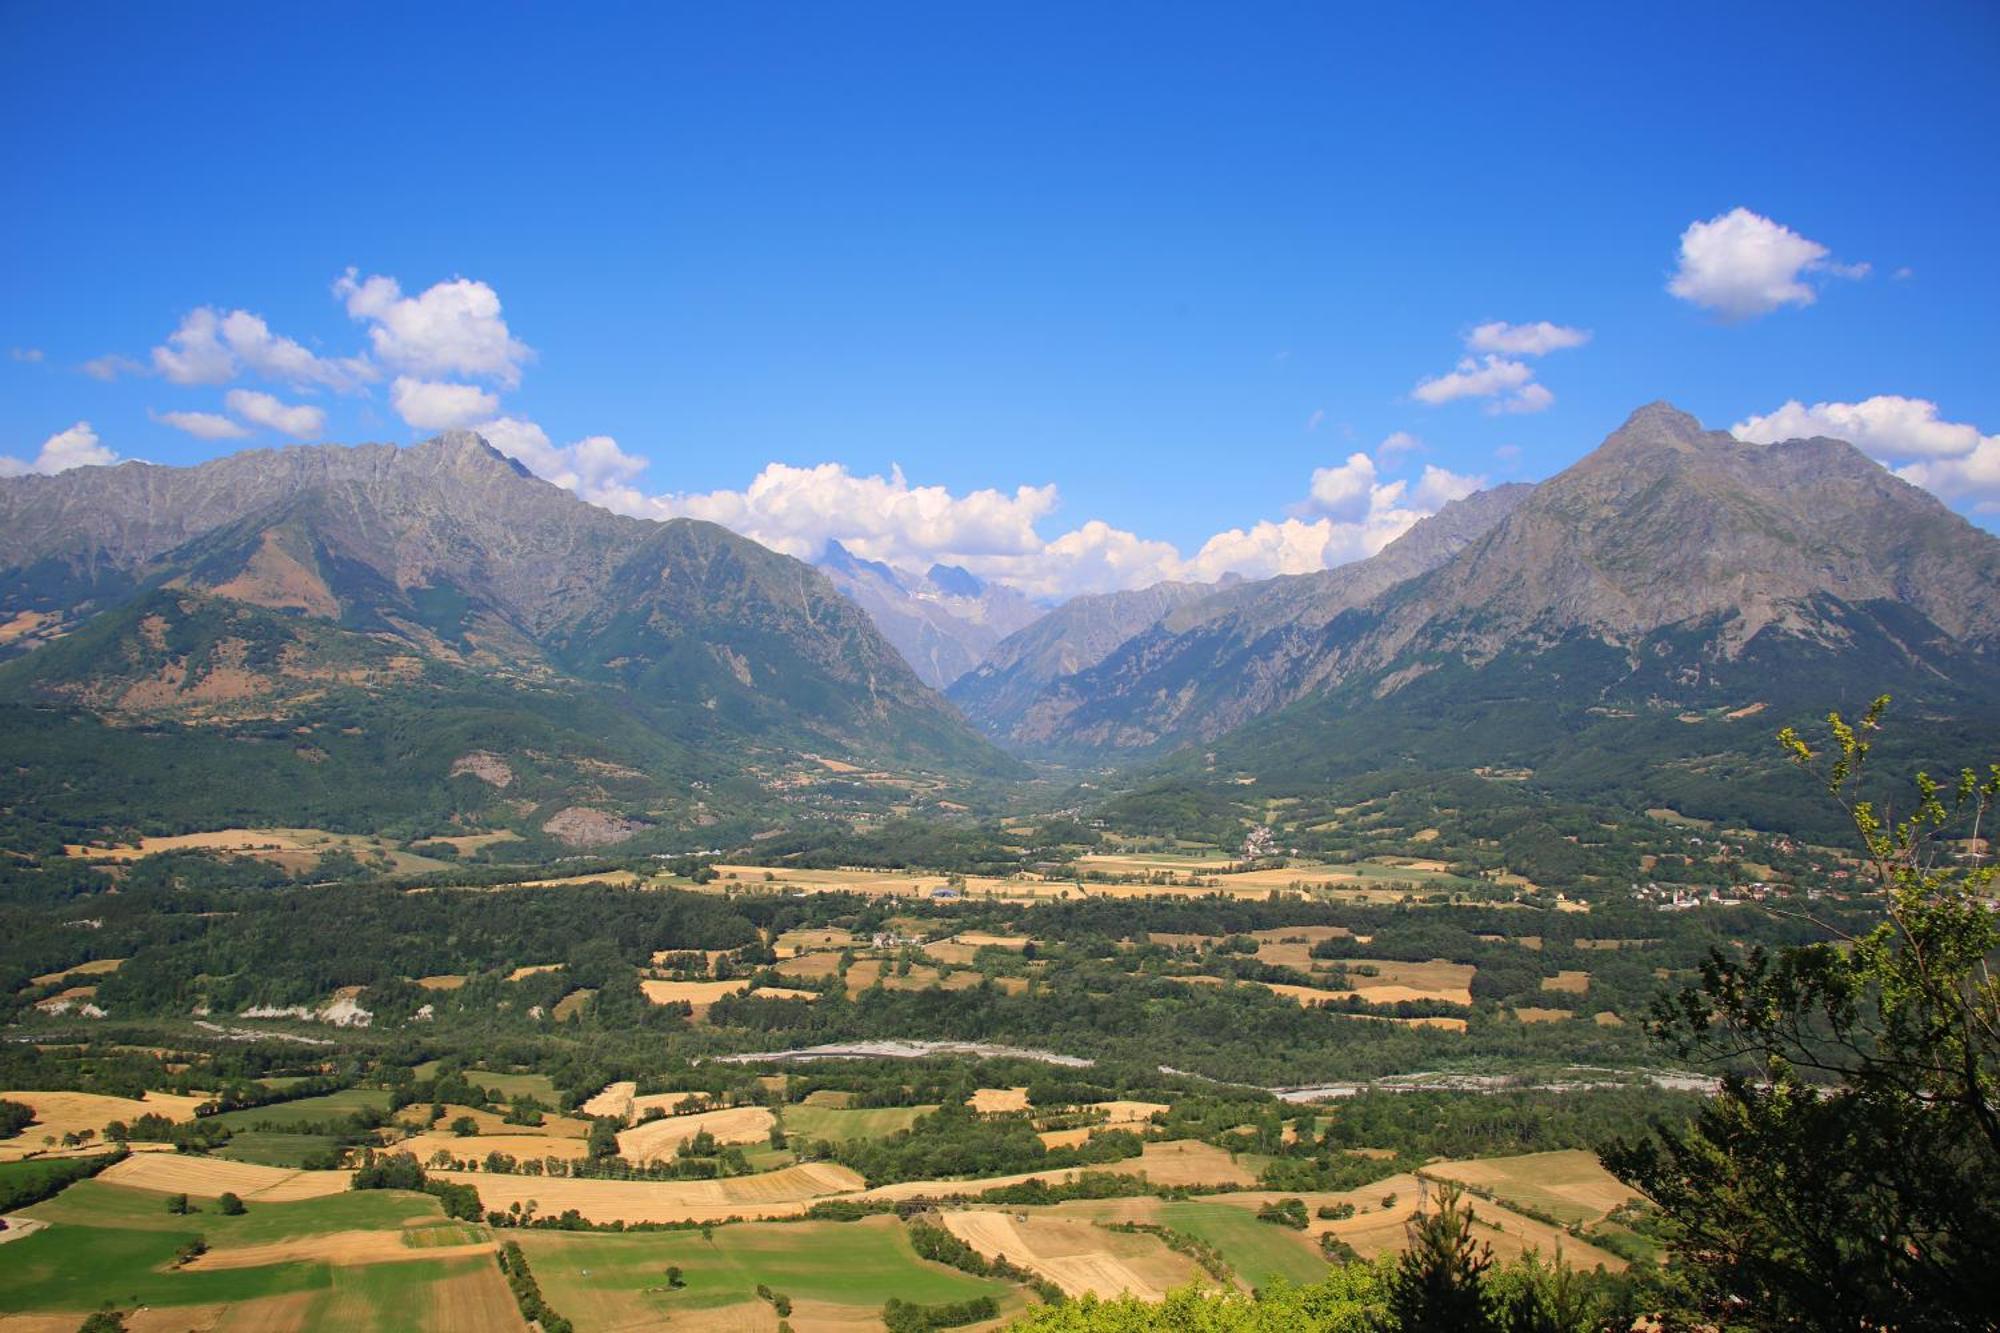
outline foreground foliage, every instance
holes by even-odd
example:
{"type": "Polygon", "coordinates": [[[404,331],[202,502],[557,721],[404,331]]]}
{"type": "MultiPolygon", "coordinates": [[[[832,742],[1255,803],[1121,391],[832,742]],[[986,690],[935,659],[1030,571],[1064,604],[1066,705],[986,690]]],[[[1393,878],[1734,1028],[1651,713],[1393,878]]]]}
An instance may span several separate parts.
{"type": "MultiPolygon", "coordinates": [[[[2000,1265],[2000,1104],[1996,1104],[1996,1061],[2000,1061],[2000,989],[1988,967],[2000,937],[1990,906],[1996,872],[1983,854],[1981,822],[2000,795],[2000,764],[1982,775],[1966,769],[1950,787],[1918,774],[1916,806],[1897,819],[1856,791],[1887,702],[1885,697],[1852,725],[1834,713],[1825,788],[1850,814],[1884,910],[1878,927],[1828,943],[1710,960],[1700,986],[1660,1010],[1656,1030],[1682,1055],[1734,1062],[1740,1070],[1684,1133],[1666,1129],[1605,1154],[1606,1165],[1657,1203],[1668,1219],[1686,1317],[1731,1328],[1944,1329],[2000,1327],[1991,1285],[2000,1265]]],[[[1795,763],[1817,772],[1822,756],[1789,729],[1780,737],[1795,763]]]]}

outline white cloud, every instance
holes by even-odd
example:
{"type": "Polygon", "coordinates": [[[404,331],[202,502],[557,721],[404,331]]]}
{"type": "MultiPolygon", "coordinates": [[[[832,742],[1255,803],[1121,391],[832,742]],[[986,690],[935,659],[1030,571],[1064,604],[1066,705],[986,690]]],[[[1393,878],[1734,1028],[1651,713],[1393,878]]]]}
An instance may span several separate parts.
{"type": "Polygon", "coordinates": [[[1474,351],[1517,356],[1542,356],[1554,351],[1574,348],[1586,344],[1592,336],[1589,330],[1542,321],[1531,324],[1512,324],[1496,321],[1476,326],[1466,338],[1466,346],[1474,351]]]}
{"type": "Polygon", "coordinates": [[[391,404],[409,425],[420,430],[435,430],[461,427],[484,418],[491,418],[498,410],[498,397],[474,385],[435,382],[400,376],[391,385],[391,404]]]}
{"type": "Polygon", "coordinates": [[[10,456],[0,456],[0,477],[25,475],[30,473],[51,474],[82,466],[107,465],[117,461],[118,455],[102,443],[88,421],[79,421],[69,428],[46,438],[33,461],[10,456]]]}
{"type": "Polygon", "coordinates": [[[1433,406],[1464,398],[1489,398],[1488,412],[1531,412],[1543,410],[1553,403],[1553,394],[1534,381],[1534,370],[1523,362],[1488,353],[1483,359],[1462,358],[1452,371],[1420,381],[1412,391],[1412,398],[1433,406]]]}
{"type": "Polygon", "coordinates": [[[1789,439],[1822,436],[1842,439],[1878,456],[1897,458],[1961,455],[1975,450],[1982,437],[1975,425],[1942,421],[1935,402],[1895,395],[1879,395],[1857,402],[1819,402],[1809,407],[1792,399],[1769,414],[1750,417],[1732,427],[1733,435],[1752,443],[1774,443],[1789,439]]]}
{"type": "Polygon", "coordinates": [[[1309,433],[1317,430],[1325,418],[1325,409],[1315,409],[1310,415],[1304,429],[1309,433]]]}
{"type": "Polygon", "coordinates": [[[1529,383],[1522,386],[1517,393],[1501,397],[1488,407],[1488,412],[1516,414],[1534,413],[1545,410],[1555,402],[1555,395],[1541,383],[1529,383]]]}
{"type": "Polygon", "coordinates": [[[1413,434],[1405,431],[1396,431],[1383,439],[1376,447],[1375,456],[1378,460],[1385,462],[1402,453],[1424,451],[1426,447],[1420,438],[1413,434]]]}
{"type": "Polygon", "coordinates": [[[286,404],[272,395],[252,390],[234,389],[224,397],[228,410],[245,420],[302,440],[322,436],[325,425],[325,412],[318,407],[286,404]]]}
{"type": "Polygon", "coordinates": [[[649,502],[630,485],[647,465],[647,459],[625,453],[610,436],[590,436],[565,446],[555,446],[543,428],[535,422],[503,416],[472,427],[495,448],[525,465],[530,471],[589,500],[622,513],[645,514],[649,502]]]}
{"type": "Polygon", "coordinates": [[[251,432],[239,423],[221,414],[197,411],[171,411],[155,414],[155,419],[200,439],[211,441],[247,437],[251,432]]]}
{"type": "Polygon", "coordinates": [[[1315,469],[1310,480],[1307,500],[1302,507],[1303,511],[1337,519],[1350,519],[1368,510],[1377,475],[1376,464],[1368,454],[1355,452],[1343,464],[1315,469]]]}
{"type": "Polygon", "coordinates": [[[955,496],[942,486],[911,486],[898,468],[889,477],[853,475],[843,465],[827,463],[809,469],[776,463],[767,465],[745,490],[657,496],[649,503],[661,515],[682,515],[715,521],[789,554],[815,556],[834,538],[862,557],[897,564],[926,564],[950,554],[956,563],[988,556],[1011,556],[1036,552],[1043,544],[1033,525],[1056,508],[1057,488],[1020,486],[1012,494],[989,488],[955,496]]]}
{"type": "Polygon", "coordinates": [[[2000,435],[1983,434],[1974,424],[1942,420],[1938,406],[1930,400],[1893,395],[1879,395],[1856,402],[1820,402],[1809,406],[1792,399],[1770,413],[1746,418],[1732,427],[1732,433],[1745,441],[1768,444],[1790,439],[1823,436],[1846,440],[1893,467],[1897,475],[1946,499],[1973,501],[1983,510],[2000,504],[2000,435]]]}
{"type": "Polygon", "coordinates": [[[12,361],[33,364],[40,363],[46,358],[41,348],[29,347],[14,347],[9,349],[9,356],[12,361]]]}
{"type": "Polygon", "coordinates": [[[648,495],[636,484],[647,462],[600,435],[557,447],[537,423],[502,416],[475,427],[495,447],[550,481],[617,512],[658,519],[689,517],[717,523],[774,549],[810,561],[836,540],[861,557],[917,570],[938,562],[961,565],[984,579],[1047,598],[1141,586],[1167,579],[1214,580],[1230,572],[1252,577],[1316,570],[1373,554],[1434,509],[1477,488],[1483,481],[1427,465],[1417,483],[1379,481],[1371,457],[1357,452],[1342,464],[1314,472],[1309,497],[1292,517],[1216,534],[1188,559],[1170,542],[1147,538],[1094,519],[1046,540],[1036,529],[1055,512],[1060,496],[1053,485],[953,493],[941,486],[913,486],[899,469],[883,475],[857,475],[838,463],[806,467],[769,463],[743,489],[648,495]]]}
{"type": "Polygon", "coordinates": [[[405,297],[395,278],[377,275],[361,279],[352,267],[332,287],[351,317],[367,323],[375,355],[388,366],[424,378],[459,376],[490,379],[508,388],[518,387],[522,365],[534,355],[524,343],[513,337],[502,315],[498,294],[486,283],[460,278],[435,284],[416,297],[405,297]]]}
{"type": "Polygon", "coordinates": [[[1859,278],[1868,275],[1871,265],[1833,262],[1828,248],[1744,207],[1705,221],[1694,222],[1681,234],[1678,269],[1666,288],[1673,295],[1733,320],[1755,318],[1788,305],[1813,305],[1819,293],[1804,277],[1815,271],[1842,278],[1859,278]]]}
{"type": "MultiPolygon", "coordinates": [[[[320,386],[348,392],[377,376],[372,367],[360,359],[322,359],[294,340],[274,334],[262,317],[240,309],[221,313],[207,306],[191,310],[164,344],[152,350],[153,368],[167,380],[181,385],[215,385],[231,381],[247,370],[264,378],[301,387],[320,386]]],[[[125,366],[120,358],[102,358],[86,365],[86,370],[100,378],[111,379],[125,366]]]]}

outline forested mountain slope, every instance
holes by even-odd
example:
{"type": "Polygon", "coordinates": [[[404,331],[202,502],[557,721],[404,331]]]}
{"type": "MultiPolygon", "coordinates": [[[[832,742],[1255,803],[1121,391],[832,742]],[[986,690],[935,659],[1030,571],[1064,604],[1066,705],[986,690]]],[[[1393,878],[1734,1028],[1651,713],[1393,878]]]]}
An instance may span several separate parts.
{"type": "MultiPolygon", "coordinates": [[[[530,475],[471,434],[453,433],[410,448],[321,446],[241,454],[185,470],[136,463],[0,481],[0,623],[17,658],[0,671],[15,796],[62,820],[203,823],[225,818],[348,823],[425,813],[543,825],[566,809],[571,842],[617,841],[641,828],[703,828],[725,811],[805,798],[820,757],[939,779],[1010,770],[1008,762],[977,737],[818,571],[715,526],[686,519],[659,523],[612,515],[530,475]]],[[[882,802],[907,798],[908,784],[879,792],[882,802]]]]}

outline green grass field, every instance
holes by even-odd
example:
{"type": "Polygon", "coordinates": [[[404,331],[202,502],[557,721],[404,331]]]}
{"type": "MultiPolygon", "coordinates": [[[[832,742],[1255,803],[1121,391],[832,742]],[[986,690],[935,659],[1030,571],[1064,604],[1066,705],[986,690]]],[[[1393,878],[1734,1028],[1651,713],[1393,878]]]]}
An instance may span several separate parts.
{"type": "Polygon", "coordinates": [[[222,1158],[264,1165],[301,1168],[308,1159],[320,1156],[337,1148],[339,1141],[330,1136],[263,1131],[240,1131],[212,1155],[222,1158]]]}
{"type": "Polygon", "coordinates": [[[848,1223],[747,1224],[718,1228],[706,1242],[697,1231],[617,1235],[516,1232],[549,1304],[585,1328],[636,1326],[684,1312],[754,1301],[758,1283],[793,1297],[875,1310],[892,1297],[923,1303],[958,1302],[987,1294],[1004,1301],[1012,1290],[1006,1283],[981,1279],[920,1259],[911,1248],[903,1225],[888,1216],[848,1223]],[[685,1288],[666,1291],[664,1274],[670,1264],[683,1269],[685,1288]]]}
{"type": "Polygon", "coordinates": [[[551,1106],[556,1105],[561,1099],[550,1078],[543,1074],[496,1072],[481,1070],[468,1070],[465,1077],[475,1085],[496,1091],[509,1101],[524,1095],[530,1095],[551,1106]]]}
{"type": "Polygon", "coordinates": [[[398,1191],[354,1191],[315,1199],[282,1203],[251,1202],[242,1216],[224,1216],[213,1203],[196,1202],[199,1212],[179,1216],[166,1212],[163,1195],[90,1180],[77,1183],[55,1198],[26,1210],[28,1216],[55,1224],[47,1234],[85,1229],[201,1234],[216,1249],[352,1230],[397,1229],[407,1220],[443,1221],[442,1208],[432,1196],[398,1191]]]}
{"type": "MultiPolygon", "coordinates": [[[[559,1102],[560,1096],[549,1076],[537,1073],[496,1072],[482,1069],[465,1070],[465,1078],[475,1085],[496,1091],[509,1100],[522,1095],[531,1095],[553,1106],[559,1102]]],[[[412,1072],[417,1079],[430,1079],[436,1076],[440,1067],[440,1061],[430,1060],[415,1066],[412,1072]]]]}
{"type": "Polygon", "coordinates": [[[485,1240],[485,1229],[444,1221],[438,1202],[428,1196],[394,1191],[356,1192],[291,1203],[252,1203],[243,1216],[223,1216],[212,1203],[187,1216],[167,1213],[162,1195],[86,1180],[26,1212],[50,1227],[9,1243],[0,1258],[0,1313],[85,1311],[111,1300],[123,1308],[245,1302],[315,1292],[304,1306],[286,1306],[285,1325],[332,1329],[419,1329],[432,1301],[425,1288],[468,1271],[464,1257],[345,1267],[304,1260],[253,1267],[182,1271],[171,1267],[176,1253],[198,1235],[214,1251],[356,1230],[404,1231],[418,1249],[485,1240]]]}
{"type": "Polygon", "coordinates": [[[810,1141],[827,1140],[835,1142],[884,1137],[908,1128],[916,1118],[935,1110],[935,1106],[840,1109],[819,1106],[793,1105],[783,1108],[782,1117],[786,1135],[810,1141]]]}
{"type": "Polygon", "coordinates": [[[1298,1232],[1258,1220],[1250,1210],[1217,1203],[1182,1201],[1161,1204],[1160,1223],[1214,1245],[1243,1281],[1254,1287],[1265,1287],[1278,1278],[1301,1284],[1317,1281],[1326,1275],[1327,1263],[1316,1253],[1316,1247],[1298,1232]]]}
{"type": "Polygon", "coordinates": [[[246,1130],[267,1124],[282,1126],[307,1125],[345,1118],[364,1108],[371,1108],[387,1113],[390,1095],[386,1090],[351,1088],[324,1095],[223,1113],[214,1118],[217,1123],[227,1126],[233,1131],[246,1130]]]}

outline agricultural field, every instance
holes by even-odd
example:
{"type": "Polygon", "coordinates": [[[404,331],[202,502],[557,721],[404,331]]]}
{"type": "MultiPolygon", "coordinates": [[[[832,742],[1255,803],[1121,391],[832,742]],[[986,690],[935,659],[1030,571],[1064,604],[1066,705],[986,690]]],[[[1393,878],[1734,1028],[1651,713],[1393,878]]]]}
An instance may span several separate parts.
{"type": "Polygon", "coordinates": [[[903,1226],[892,1217],[877,1216],[846,1223],[749,1224],[716,1229],[709,1238],[690,1231],[583,1237],[550,1232],[523,1233],[521,1242],[548,1301],[585,1331],[646,1327],[671,1320],[673,1328],[775,1328],[770,1306],[756,1295],[760,1285],[789,1297],[795,1309],[790,1321],[799,1329],[880,1327],[875,1315],[891,1297],[922,1303],[946,1303],[991,1296],[1006,1309],[1021,1310],[1027,1303],[1012,1284],[976,1277],[917,1257],[903,1226]],[[685,1286],[670,1290],[664,1276],[669,1266],[680,1268],[685,1286]]]}
{"type": "Polygon", "coordinates": [[[1424,1174],[1438,1179],[1456,1181],[1490,1195],[1502,1203],[1522,1206],[1568,1223],[1587,1225],[1603,1221],[1613,1210],[1639,1196],[1605,1172],[1592,1152],[1557,1151],[1502,1158],[1438,1163],[1425,1167],[1424,1174]]]}
{"type": "Polygon", "coordinates": [[[1032,1214],[1001,1209],[955,1209],[942,1213],[942,1225],[987,1258],[1005,1257],[1056,1283],[1069,1296],[1114,1297],[1128,1293],[1147,1300],[1162,1300],[1168,1291],[1203,1279],[1199,1266],[1151,1234],[1119,1232],[1043,1213],[1032,1214]]]}
{"type": "Polygon", "coordinates": [[[117,1167],[26,1211],[45,1227],[9,1244],[0,1271],[0,1314],[67,1316],[72,1324],[105,1301],[152,1308],[173,1321],[166,1327],[404,1329],[526,1329],[513,1300],[492,1262],[483,1228],[466,1228],[446,1247],[430,1243],[443,1215],[429,1196],[393,1192],[341,1193],[287,1202],[250,1194],[244,1214],[228,1217],[204,1200],[187,1216],[168,1213],[157,1176],[144,1186],[111,1178],[117,1167]],[[176,1258],[199,1235],[207,1250],[189,1263],[176,1258]]]}
{"type": "Polygon", "coordinates": [[[84,1152],[98,1151],[108,1126],[114,1121],[128,1124],[142,1115],[159,1115],[176,1122],[188,1122],[206,1098],[155,1092],[138,1099],[68,1091],[15,1090],[0,1093],[0,1099],[30,1106],[36,1119],[14,1138],[0,1140],[0,1161],[61,1150],[65,1136],[89,1135],[96,1143],[85,1147],[84,1152]]]}
{"type": "Polygon", "coordinates": [[[844,1142],[849,1140],[881,1138],[909,1128],[918,1117],[938,1109],[932,1105],[878,1108],[840,1108],[823,1105],[800,1104],[785,1107],[782,1112],[782,1123],[787,1134],[811,1142],[844,1142]]]}
{"type": "Polygon", "coordinates": [[[303,1127],[344,1119],[363,1109],[386,1113],[390,1102],[387,1092],[374,1089],[355,1088],[324,1095],[222,1113],[214,1118],[217,1123],[236,1129],[279,1128],[303,1127]]]}

